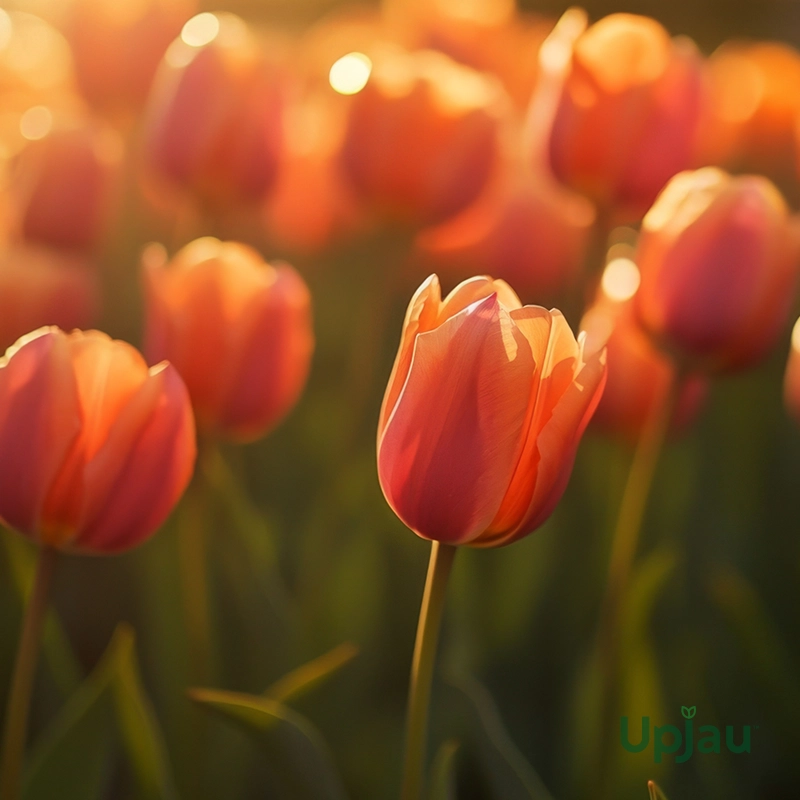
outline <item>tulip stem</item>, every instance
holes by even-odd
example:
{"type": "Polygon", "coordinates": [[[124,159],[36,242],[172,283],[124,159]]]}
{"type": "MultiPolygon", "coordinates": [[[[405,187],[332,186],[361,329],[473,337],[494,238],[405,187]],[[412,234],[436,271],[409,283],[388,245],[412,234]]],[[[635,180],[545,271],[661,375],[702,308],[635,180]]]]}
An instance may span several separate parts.
{"type": "Polygon", "coordinates": [[[39,551],[33,585],[25,612],[9,695],[0,772],[0,796],[5,800],[16,800],[20,795],[20,786],[30,704],[37,660],[46,613],[49,593],[56,560],[56,551],[49,547],[42,547],[39,551]]]}
{"type": "Polygon", "coordinates": [[[608,789],[610,756],[610,742],[616,739],[613,735],[613,722],[618,703],[618,691],[619,629],[643,520],[656,469],[673,414],[683,376],[673,367],[668,385],[660,398],[652,407],[640,435],[629,472],[613,537],[605,595],[602,606],[598,636],[599,658],[602,685],[600,743],[598,750],[600,761],[597,773],[604,776],[599,785],[608,789]]]}
{"type": "Polygon", "coordinates": [[[433,541],[418,624],[412,666],[408,706],[405,757],[401,800],[420,800],[422,792],[428,716],[434,668],[447,584],[457,547],[433,541]]]}

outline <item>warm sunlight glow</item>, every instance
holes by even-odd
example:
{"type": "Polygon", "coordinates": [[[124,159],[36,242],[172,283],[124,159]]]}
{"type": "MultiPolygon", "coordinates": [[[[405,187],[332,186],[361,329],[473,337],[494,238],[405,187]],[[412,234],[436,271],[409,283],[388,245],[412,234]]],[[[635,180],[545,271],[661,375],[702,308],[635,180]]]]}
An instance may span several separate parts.
{"type": "Polygon", "coordinates": [[[335,91],[344,95],[350,95],[358,93],[365,87],[372,70],[372,62],[365,54],[354,52],[346,55],[336,61],[332,66],[329,73],[330,84],[335,91]]]}
{"type": "Polygon", "coordinates": [[[636,264],[629,258],[615,258],[607,264],[602,277],[602,290],[612,301],[621,302],[629,300],[638,290],[640,282],[640,274],[636,264]]]}
{"type": "Polygon", "coordinates": [[[798,319],[793,328],[792,333],[791,340],[792,348],[800,353],[800,319],[798,319]]]}

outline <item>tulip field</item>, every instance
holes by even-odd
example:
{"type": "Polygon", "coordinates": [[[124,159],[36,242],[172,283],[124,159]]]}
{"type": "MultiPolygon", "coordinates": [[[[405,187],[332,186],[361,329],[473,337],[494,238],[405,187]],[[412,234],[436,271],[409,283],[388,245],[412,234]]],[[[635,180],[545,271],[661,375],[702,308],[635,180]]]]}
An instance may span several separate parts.
{"type": "Polygon", "coordinates": [[[0,800],[799,800],[800,787],[800,18],[791,2],[589,2],[585,9],[549,0],[260,0],[7,0],[0,7],[0,638],[0,800]]]}

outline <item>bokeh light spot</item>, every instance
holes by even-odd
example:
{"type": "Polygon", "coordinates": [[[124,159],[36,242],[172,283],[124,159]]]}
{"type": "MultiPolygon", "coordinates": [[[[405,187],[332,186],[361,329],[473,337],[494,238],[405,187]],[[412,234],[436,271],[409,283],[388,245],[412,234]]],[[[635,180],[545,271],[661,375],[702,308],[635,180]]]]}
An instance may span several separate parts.
{"type": "Polygon", "coordinates": [[[634,296],[639,287],[640,281],[640,273],[635,263],[630,258],[615,258],[608,263],[602,277],[602,290],[612,301],[623,302],[634,296]]]}
{"type": "Polygon", "coordinates": [[[49,108],[42,106],[34,106],[26,111],[20,119],[20,133],[26,140],[35,141],[44,138],[51,131],[53,123],[53,115],[49,108]]]}
{"type": "Polygon", "coordinates": [[[365,54],[354,52],[346,55],[337,60],[332,66],[329,73],[329,81],[332,88],[340,94],[351,95],[360,92],[366,85],[372,70],[372,62],[365,54]]]}
{"type": "Polygon", "coordinates": [[[193,17],[186,22],[183,27],[180,38],[184,43],[193,47],[201,47],[210,43],[216,38],[220,30],[220,23],[218,18],[213,13],[207,12],[203,12],[193,17]]]}

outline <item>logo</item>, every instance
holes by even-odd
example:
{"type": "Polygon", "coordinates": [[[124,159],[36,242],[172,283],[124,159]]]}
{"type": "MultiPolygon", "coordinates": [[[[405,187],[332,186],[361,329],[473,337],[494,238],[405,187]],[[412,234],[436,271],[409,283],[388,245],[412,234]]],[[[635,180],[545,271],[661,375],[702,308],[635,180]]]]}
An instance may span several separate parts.
{"type": "MultiPolygon", "coordinates": [[[[695,742],[694,718],[697,711],[696,706],[681,706],[681,713],[684,719],[683,731],[675,725],[653,726],[653,763],[661,763],[663,755],[675,755],[675,763],[685,763],[694,754],[695,742]]],[[[623,748],[632,753],[640,753],[646,750],[650,743],[651,735],[650,717],[641,718],[641,732],[637,743],[631,744],[629,720],[626,715],[620,719],[620,741],[623,748]]],[[[751,743],[751,726],[745,724],[737,734],[733,725],[725,726],[724,741],[726,749],[732,754],[750,753],[751,743]]],[[[701,725],[697,730],[696,748],[698,752],[706,754],[721,752],[723,736],[719,728],[711,725],[701,725]]]]}

